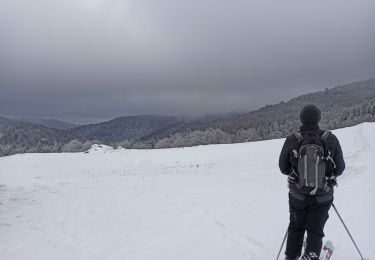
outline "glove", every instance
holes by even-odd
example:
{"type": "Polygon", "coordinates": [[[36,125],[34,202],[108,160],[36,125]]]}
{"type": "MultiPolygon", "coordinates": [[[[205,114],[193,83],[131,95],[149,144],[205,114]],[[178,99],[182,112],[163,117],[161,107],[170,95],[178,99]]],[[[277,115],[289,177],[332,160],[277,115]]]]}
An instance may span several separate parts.
{"type": "Polygon", "coordinates": [[[328,177],[327,180],[327,185],[330,187],[336,187],[338,186],[337,181],[335,176],[330,176],[332,177],[328,177]]]}
{"type": "Polygon", "coordinates": [[[295,184],[299,182],[299,177],[294,170],[292,173],[288,175],[288,183],[291,184],[295,184]]]}

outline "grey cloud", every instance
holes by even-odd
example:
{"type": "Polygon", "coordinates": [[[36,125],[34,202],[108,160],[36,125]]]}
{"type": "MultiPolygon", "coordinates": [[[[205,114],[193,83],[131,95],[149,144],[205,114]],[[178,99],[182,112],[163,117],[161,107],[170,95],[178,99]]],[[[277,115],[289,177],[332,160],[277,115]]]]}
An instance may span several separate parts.
{"type": "Polygon", "coordinates": [[[0,5],[0,114],[12,114],[81,119],[90,118],[110,118],[115,116],[146,113],[189,114],[247,110],[322,88],[375,76],[375,1],[368,0],[299,1],[295,0],[279,1],[236,1],[193,0],[189,1],[152,0],[1,0],[0,5]]]}

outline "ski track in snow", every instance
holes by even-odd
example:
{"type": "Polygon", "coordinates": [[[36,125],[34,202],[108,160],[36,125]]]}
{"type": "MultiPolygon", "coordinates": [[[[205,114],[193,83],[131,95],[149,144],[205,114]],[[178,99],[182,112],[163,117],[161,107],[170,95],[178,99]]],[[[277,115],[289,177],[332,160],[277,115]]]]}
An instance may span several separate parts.
{"type": "MultiPolygon", "coordinates": [[[[24,154],[0,158],[0,260],[37,259],[53,259],[166,260],[266,260],[275,258],[288,223],[288,209],[286,179],[278,170],[278,156],[284,139],[261,142],[155,150],[114,150],[105,146],[93,148],[89,153],[65,154],[24,154]]],[[[335,203],[366,258],[375,259],[375,245],[372,238],[375,228],[373,217],[375,213],[375,184],[373,155],[375,151],[375,123],[366,123],[353,127],[334,131],[342,145],[347,165],[347,169],[339,180],[335,195],[335,203]]],[[[333,240],[336,248],[331,260],[347,260],[360,259],[332,208],[325,230],[326,238],[333,240]]]]}

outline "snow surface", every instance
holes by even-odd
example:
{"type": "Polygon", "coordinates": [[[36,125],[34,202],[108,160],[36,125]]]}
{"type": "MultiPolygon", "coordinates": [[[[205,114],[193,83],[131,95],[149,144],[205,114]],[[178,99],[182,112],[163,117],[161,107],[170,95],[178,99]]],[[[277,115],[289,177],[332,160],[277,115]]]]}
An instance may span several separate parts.
{"type": "MultiPolygon", "coordinates": [[[[275,258],[288,223],[288,210],[286,178],[278,170],[278,156],[284,139],[251,143],[201,146],[197,147],[155,150],[114,150],[109,147],[95,146],[89,153],[41,154],[24,154],[0,158],[0,260],[29,259],[72,259],[171,260],[231,260],[254,259],[267,260],[275,258]]],[[[335,195],[335,203],[365,256],[375,260],[375,242],[373,236],[375,229],[375,173],[375,123],[365,123],[354,127],[334,131],[341,141],[347,164],[347,169],[339,180],[335,195]]],[[[331,259],[349,260],[360,259],[338,218],[332,209],[326,227],[326,238],[334,241],[336,249],[331,259]]]]}

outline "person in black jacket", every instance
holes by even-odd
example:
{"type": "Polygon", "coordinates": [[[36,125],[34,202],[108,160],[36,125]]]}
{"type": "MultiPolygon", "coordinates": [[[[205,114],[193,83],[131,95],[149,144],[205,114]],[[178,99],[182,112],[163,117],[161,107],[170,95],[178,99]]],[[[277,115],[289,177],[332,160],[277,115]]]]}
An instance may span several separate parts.
{"type": "MultiPolygon", "coordinates": [[[[297,260],[301,255],[305,231],[307,231],[306,248],[302,260],[312,260],[319,259],[322,246],[322,239],[324,236],[323,228],[328,218],[328,213],[333,201],[333,194],[336,183],[335,178],[331,178],[325,189],[320,189],[314,195],[304,192],[297,184],[299,180],[297,175],[293,169],[293,157],[295,156],[293,150],[297,150],[300,142],[294,134],[287,137],[282,149],[279,160],[279,167],[281,172],[288,176],[289,186],[289,201],[290,223],[289,221],[287,244],[285,254],[287,260],[297,260]]],[[[302,124],[299,131],[303,137],[312,132],[321,136],[325,131],[320,129],[318,124],[321,118],[321,112],[319,108],[313,105],[307,105],[300,111],[300,120],[302,124]]],[[[345,164],[341,147],[337,138],[334,134],[330,133],[326,140],[326,148],[331,152],[331,156],[335,165],[327,174],[336,177],[341,175],[345,168],[345,164]]]]}

